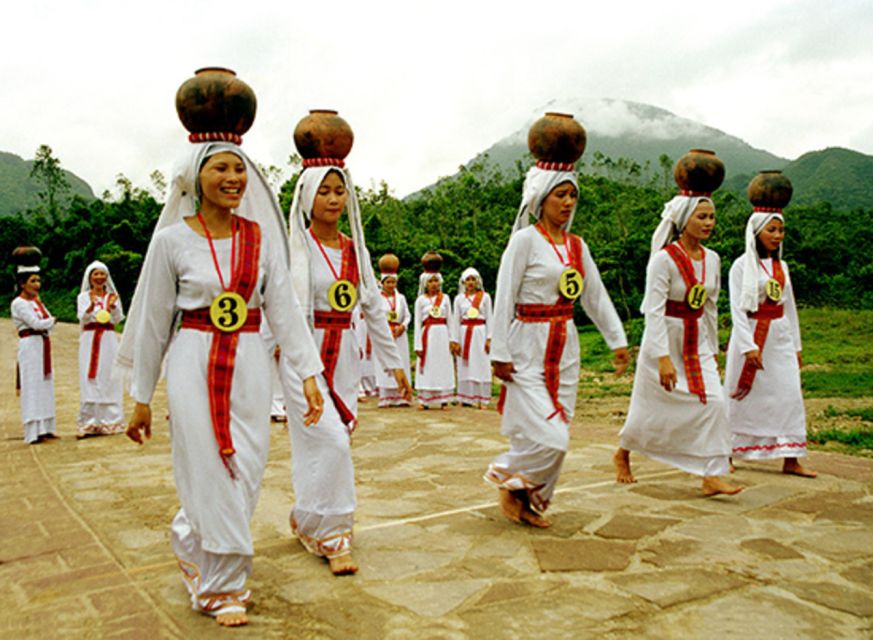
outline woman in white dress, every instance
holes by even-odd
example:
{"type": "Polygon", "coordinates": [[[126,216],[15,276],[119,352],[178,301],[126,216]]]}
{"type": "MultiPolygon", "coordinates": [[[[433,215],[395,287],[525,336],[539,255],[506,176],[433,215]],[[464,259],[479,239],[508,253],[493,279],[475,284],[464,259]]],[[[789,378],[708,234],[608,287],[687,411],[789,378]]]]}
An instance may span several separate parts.
{"type": "Polygon", "coordinates": [[[420,276],[418,294],[414,309],[414,350],[417,356],[415,386],[420,409],[439,407],[445,410],[454,399],[455,375],[451,344],[457,342],[457,327],[454,321],[449,297],[442,292],[443,277],[439,271],[443,258],[434,252],[427,252],[423,258],[424,270],[420,276]]]}
{"type": "Polygon", "coordinates": [[[721,478],[729,473],[730,437],[716,357],[718,352],[717,319],[717,299],[720,288],[720,259],[715,252],[703,247],[702,242],[710,237],[715,224],[715,207],[709,195],[679,195],[666,203],[660,224],[653,235],[642,310],[646,323],[636,369],[628,416],[620,435],[620,447],[613,458],[619,483],[636,482],[630,468],[630,451],[636,452],[703,478],[703,495],[733,494],[742,490],[721,478]]]}
{"type": "Polygon", "coordinates": [[[171,541],[195,610],[213,616],[222,626],[246,625],[250,591],[244,587],[252,569],[253,543],[250,527],[269,450],[270,356],[259,332],[264,313],[286,362],[294,363],[308,407],[306,422],[318,421],[323,403],[315,379],[322,366],[290,281],[288,249],[278,204],[259,170],[235,143],[198,141],[175,170],[166,204],[159,219],[139,279],[116,362],[119,372],[131,376],[131,394],[137,403],[126,434],[140,445],[151,433],[151,402],[165,356],[174,477],[181,506],[171,525],[171,541]]]}
{"type": "Polygon", "coordinates": [[[456,356],[458,383],[457,399],[462,405],[486,408],[491,400],[491,384],[492,378],[490,360],[492,305],[491,296],[484,291],[481,276],[475,268],[470,267],[463,271],[459,280],[459,291],[454,300],[453,311],[454,322],[458,329],[458,341],[452,345],[456,356]]]}
{"type": "Polygon", "coordinates": [[[123,402],[123,386],[120,378],[112,376],[112,366],[118,346],[118,339],[114,328],[124,317],[121,302],[107,266],[103,262],[93,261],[85,270],[80,293],[77,298],[77,314],[80,322],[81,332],[79,344],[79,371],[80,409],[77,421],[77,438],[81,439],[89,436],[117,434],[124,431],[123,402]]]}
{"type": "Polygon", "coordinates": [[[730,290],[732,325],[726,365],[725,385],[730,393],[727,406],[728,420],[732,434],[732,453],[734,460],[768,460],[783,459],[783,473],[815,478],[817,473],[802,466],[798,459],[806,455],[806,419],[800,380],[801,342],[795,299],[787,265],[781,260],[784,220],[780,209],[756,211],[749,218],[746,229],[746,253],[733,263],[730,272],[730,290]]]}
{"type": "MultiPolygon", "coordinates": [[[[407,380],[411,379],[408,335],[407,331],[412,318],[404,294],[397,291],[399,260],[392,254],[386,254],[379,259],[382,302],[382,309],[387,320],[399,354],[407,380]]],[[[381,366],[376,356],[375,363],[376,381],[379,394],[379,407],[410,406],[410,400],[403,396],[397,386],[393,373],[381,366]]]]}
{"type": "Polygon", "coordinates": [[[550,503],[569,444],[569,431],[575,408],[579,374],[579,340],[572,314],[577,300],[600,331],[613,353],[617,376],[627,368],[629,358],[624,328],[607,292],[585,241],[569,232],[579,196],[574,164],[538,162],[526,175],[521,204],[511,237],[500,261],[495,301],[491,350],[494,375],[504,381],[498,408],[502,415],[501,433],[510,439],[510,450],[494,459],[483,477],[500,490],[499,505],[503,514],[512,521],[546,529],[552,523],[543,515],[550,503]]]}
{"type": "Polygon", "coordinates": [[[324,374],[318,377],[318,383],[327,400],[321,419],[307,428],[295,372],[287,366],[282,366],[282,379],[285,390],[292,452],[292,478],[295,502],[290,514],[291,528],[305,548],[313,554],[326,559],[334,575],[354,574],[358,568],[352,557],[353,527],[356,504],[353,463],[351,456],[351,435],[357,424],[357,406],[360,377],[360,345],[352,328],[352,313],[357,301],[363,313],[374,351],[382,367],[392,371],[401,394],[410,399],[411,390],[382,308],[381,298],[364,239],[359,208],[352,181],[342,157],[310,157],[297,143],[305,164],[297,183],[290,215],[293,277],[298,296],[310,320],[314,337],[324,365],[324,374]],[[351,239],[339,231],[338,223],[344,211],[348,213],[351,239]]]}
{"type": "Polygon", "coordinates": [[[40,299],[41,279],[38,263],[41,254],[34,247],[17,249],[13,258],[23,257],[17,266],[16,279],[20,294],[11,302],[11,317],[19,338],[16,374],[25,443],[35,444],[44,440],[57,438],[55,419],[56,415],[52,369],[50,332],[56,321],[47,310],[40,299]]]}

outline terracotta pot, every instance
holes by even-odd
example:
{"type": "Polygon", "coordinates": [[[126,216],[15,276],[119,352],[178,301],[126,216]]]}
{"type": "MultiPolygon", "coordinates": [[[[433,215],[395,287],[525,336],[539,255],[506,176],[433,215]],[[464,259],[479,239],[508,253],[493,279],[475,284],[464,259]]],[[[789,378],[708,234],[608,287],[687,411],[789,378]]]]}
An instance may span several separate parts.
{"type": "Polygon", "coordinates": [[[439,272],[443,263],[443,259],[441,255],[434,251],[427,251],[422,257],[421,262],[425,272],[439,272]]]}
{"type": "Polygon", "coordinates": [[[751,180],[748,186],[748,197],[753,206],[758,207],[776,208],[781,209],[788,205],[792,197],[793,189],[790,179],[778,170],[767,170],[761,172],[751,180]]]}
{"type": "Polygon", "coordinates": [[[11,258],[14,265],[27,267],[39,266],[42,257],[42,253],[37,247],[30,245],[24,245],[16,248],[12,251],[11,258]]]}
{"type": "Polygon", "coordinates": [[[548,162],[569,163],[575,163],[583,154],[586,144],[586,132],[580,123],[574,119],[572,115],[549,112],[531,125],[528,135],[528,148],[537,160],[548,162]]]}
{"type": "Polygon", "coordinates": [[[674,178],[678,186],[683,190],[698,193],[710,193],[716,190],[723,182],[725,175],[724,163],[712,151],[700,149],[692,149],[678,160],[674,170],[674,178]]]}
{"type": "Polygon", "coordinates": [[[304,159],[320,158],[328,158],[343,159],[350,153],[354,139],[354,135],[348,123],[333,110],[312,110],[296,126],[293,135],[294,143],[300,154],[304,159]]]}
{"type": "Polygon", "coordinates": [[[393,254],[389,253],[384,255],[379,259],[378,264],[381,273],[397,273],[400,265],[399,258],[393,254]]]}
{"type": "Polygon", "coordinates": [[[185,81],[179,88],[176,95],[176,110],[183,125],[190,133],[232,133],[240,136],[247,132],[253,124],[256,112],[257,103],[254,91],[231,70],[222,68],[211,67],[197,70],[195,76],[185,81]]]}

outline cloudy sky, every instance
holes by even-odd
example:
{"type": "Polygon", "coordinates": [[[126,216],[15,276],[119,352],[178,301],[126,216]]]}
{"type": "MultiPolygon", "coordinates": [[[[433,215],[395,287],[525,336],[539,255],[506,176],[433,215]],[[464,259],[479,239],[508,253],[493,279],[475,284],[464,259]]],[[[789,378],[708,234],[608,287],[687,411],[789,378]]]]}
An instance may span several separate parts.
{"type": "Polygon", "coordinates": [[[64,166],[87,180],[98,194],[113,186],[119,172],[145,188],[154,168],[168,174],[186,138],[175,114],[174,97],[178,85],[202,66],[225,66],[235,70],[258,94],[258,117],[243,146],[261,164],[283,166],[294,149],[290,132],[309,108],[336,108],[356,130],[355,146],[348,160],[357,183],[365,187],[384,179],[400,197],[455,171],[459,165],[522,125],[534,110],[548,102],[607,97],[650,103],[740,137],[752,145],[792,159],[809,150],[841,145],[873,155],[873,3],[869,0],[735,2],[514,1],[443,0],[436,2],[253,0],[150,0],[144,3],[113,0],[19,0],[4,9],[4,35],[0,42],[0,74],[4,87],[0,108],[0,149],[31,159],[39,144],[49,144],[64,166]]]}

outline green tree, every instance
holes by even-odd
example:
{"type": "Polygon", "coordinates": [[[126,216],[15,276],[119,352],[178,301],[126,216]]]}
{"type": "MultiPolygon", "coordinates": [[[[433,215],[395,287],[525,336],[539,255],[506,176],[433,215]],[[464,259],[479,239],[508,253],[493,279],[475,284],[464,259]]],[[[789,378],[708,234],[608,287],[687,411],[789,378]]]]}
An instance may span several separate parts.
{"type": "Polygon", "coordinates": [[[53,226],[58,224],[59,208],[65,195],[69,192],[70,188],[69,182],[61,166],[59,159],[53,156],[52,148],[44,144],[37,149],[29,177],[36,179],[40,187],[38,194],[44,208],[44,212],[53,226]]]}

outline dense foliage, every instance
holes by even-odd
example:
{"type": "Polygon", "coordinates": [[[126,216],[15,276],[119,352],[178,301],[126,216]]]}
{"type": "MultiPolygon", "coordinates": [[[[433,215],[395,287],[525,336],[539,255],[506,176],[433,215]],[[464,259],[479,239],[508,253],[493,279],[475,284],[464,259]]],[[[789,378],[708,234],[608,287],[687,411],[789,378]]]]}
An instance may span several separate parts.
{"type": "MultiPolygon", "coordinates": [[[[421,255],[428,249],[437,249],[445,258],[446,291],[454,296],[460,272],[468,266],[478,267],[488,288],[493,291],[498,265],[519,203],[524,170],[520,164],[509,176],[483,160],[403,201],[393,197],[387,184],[359,193],[369,248],[374,260],[385,251],[395,252],[401,259],[401,288],[412,301],[416,294],[421,255]]],[[[127,304],[132,295],[141,263],[161,206],[150,192],[134,187],[120,176],[116,193],[91,201],[75,197],[51,213],[45,198],[41,207],[4,218],[0,230],[0,252],[7,257],[18,244],[32,243],[44,250],[44,297],[50,310],[63,320],[75,320],[75,298],[85,266],[94,258],[107,262],[127,304]]],[[[650,238],[665,200],[674,195],[664,177],[644,178],[634,163],[600,157],[600,164],[609,163],[607,175],[586,166],[579,175],[580,197],[573,230],[585,237],[620,314],[626,319],[639,315],[650,238]]],[[[787,232],[785,252],[800,304],[873,309],[873,210],[833,211],[826,202],[814,205],[791,206],[786,210],[787,232]]],[[[731,192],[716,193],[718,224],[709,246],[722,256],[723,282],[732,261],[742,253],[745,221],[751,209],[746,201],[731,192]]],[[[282,185],[279,199],[287,213],[295,178],[282,185]]],[[[1,301],[5,313],[13,293],[11,284],[1,301]]],[[[727,302],[725,294],[720,302],[724,310],[727,302]]]]}

